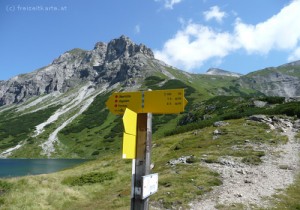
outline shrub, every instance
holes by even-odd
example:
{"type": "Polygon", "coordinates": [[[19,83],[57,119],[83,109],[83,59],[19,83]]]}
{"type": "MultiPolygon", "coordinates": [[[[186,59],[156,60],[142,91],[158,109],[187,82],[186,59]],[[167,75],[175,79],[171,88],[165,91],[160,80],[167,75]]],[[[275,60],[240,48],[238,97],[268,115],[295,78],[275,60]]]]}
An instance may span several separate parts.
{"type": "Polygon", "coordinates": [[[145,80],[145,85],[149,88],[153,89],[157,89],[157,86],[154,86],[161,82],[165,80],[166,79],[159,78],[161,77],[153,76],[149,76],[151,77],[147,77],[145,80]]]}
{"type": "Polygon", "coordinates": [[[266,102],[270,104],[280,104],[284,103],[285,99],[285,97],[269,96],[262,98],[261,100],[266,102]]]}
{"type": "Polygon", "coordinates": [[[195,156],[191,156],[187,158],[186,161],[186,162],[192,164],[190,163],[194,163],[198,162],[198,160],[195,156]]]}
{"type": "Polygon", "coordinates": [[[103,183],[104,181],[111,180],[114,178],[115,174],[114,172],[98,173],[100,172],[92,172],[94,173],[90,173],[79,176],[69,177],[65,178],[62,182],[62,184],[68,185],[71,186],[82,186],[88,184],[103,183]]]}
{"type": "Polygon", "coordinates": [[[95,156],[100,154],[100,152],[98,151],[94,151],[92,154],[92,156],[95,156]]]}
{"type": "Polygon", "coordinates": [[[242,159],[242,162],[249,165],[258,165],[263,162],[262,161],[260,158],[260,157],[253,155],[249,156],[247,156],[242,159]]]}
{"type": "MultiPolygon", "coordinates": [[[[3,180],[0,180],[0,196],[6,193],[11,190],[11,189],[13,186],[14,185],[10,183],[3,180]]],[[[0,198],[0,205],[1,203],[1,196],[0,198]]]]}

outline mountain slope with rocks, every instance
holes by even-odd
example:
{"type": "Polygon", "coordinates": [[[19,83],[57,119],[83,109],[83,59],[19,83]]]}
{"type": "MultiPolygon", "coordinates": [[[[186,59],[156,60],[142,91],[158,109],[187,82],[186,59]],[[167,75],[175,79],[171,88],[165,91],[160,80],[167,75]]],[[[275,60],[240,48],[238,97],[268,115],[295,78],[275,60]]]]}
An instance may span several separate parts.
{"type": "Polygon", "coordinates": [[[268,68],[258,71],[250,73],[240,78],[239,83],[241,86],[249,88],[254,89],[263,93],[270,96],[294,97],[300,97],[300,68],[299,61],[290,63],[282,65],[278,67],[272,67],[268,68]]]}

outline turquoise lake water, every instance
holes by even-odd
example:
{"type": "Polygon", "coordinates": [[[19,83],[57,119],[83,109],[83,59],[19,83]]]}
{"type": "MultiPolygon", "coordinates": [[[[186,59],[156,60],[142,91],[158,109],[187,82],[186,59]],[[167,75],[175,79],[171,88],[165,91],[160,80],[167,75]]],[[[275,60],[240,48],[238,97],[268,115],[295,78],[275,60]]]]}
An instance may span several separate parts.
{"type": "Polygon", "coordinates": [[[72,167],[79,164],[87,161],[88,160],[80,159],[0,159],[0,176],[1,178],[8,177],[16,177],[30,175],[46,174],[51,173],[72,167]]]}

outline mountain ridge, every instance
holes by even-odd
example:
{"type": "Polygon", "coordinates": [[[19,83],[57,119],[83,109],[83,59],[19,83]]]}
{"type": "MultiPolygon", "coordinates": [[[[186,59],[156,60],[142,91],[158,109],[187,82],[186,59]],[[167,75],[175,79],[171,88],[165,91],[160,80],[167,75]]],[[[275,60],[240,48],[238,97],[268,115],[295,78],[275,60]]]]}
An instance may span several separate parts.
{"type": "Polygon", "coordinates": [[[289,63],[278,66],[279,67],[292,66],[300,66],[300,60],[296,61],[290,62],[289,63]]]}
{"type": "MultiPolygon", "coordinates": [[[[95,87],[108,83],[110,85],[120,82],[129,87],[132,86],[135,90],[134,86],[139,83],[148,76],[153,75],[162,74],[169,78],[176,78],[167,70],[173,68],[160,61],[155,59],[152,50],[143,44],[136,44],[127,37],[123,35],[122,36],[107,43],[101,42],[97,42],[92,50],[84,50],[77,48],[67,51],[54,60],[51,64],[26,74],[22,74],[5,81],[0,81],[0,106],[20,103],[25,101],[34,96],[38,96],[56,91],[64,93],[78,84],[83,83],[92,82],[95,87]]],[[[207,69],[206,75],[217,76],[227,76],[239,78],[237,82],[241,87],[255,90],[265,94],[275,96],[294,97],[300,95],[300,78],[299,68],[300,60],[275,67],[271,67],[249,73],[250,74],[244,75],[216,68],[207,69]],[[295,68],[287,71],[286,68],[295,68]]],[[[190,78],[194,75],[183,71],[179,74],[183,74],[190,78]]]]}

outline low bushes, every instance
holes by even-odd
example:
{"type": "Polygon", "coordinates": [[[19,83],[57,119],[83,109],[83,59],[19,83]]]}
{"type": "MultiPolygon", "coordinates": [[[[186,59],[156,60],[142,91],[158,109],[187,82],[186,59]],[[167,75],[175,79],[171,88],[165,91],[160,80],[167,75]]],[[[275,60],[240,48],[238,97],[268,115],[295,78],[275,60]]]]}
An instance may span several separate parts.
{"type": "Polygon", "coordinates": [[[68,177],[63,180],[62,183],[63,184],[71,186],[82,186],[88,184],[103,183],[104,181],[111,180],[114,178],[115,174],[115,172],[108,172],[104,173],[96,172],[91,172],[93,173],[84,174],[80,176],[68,177]]]}

